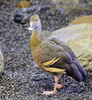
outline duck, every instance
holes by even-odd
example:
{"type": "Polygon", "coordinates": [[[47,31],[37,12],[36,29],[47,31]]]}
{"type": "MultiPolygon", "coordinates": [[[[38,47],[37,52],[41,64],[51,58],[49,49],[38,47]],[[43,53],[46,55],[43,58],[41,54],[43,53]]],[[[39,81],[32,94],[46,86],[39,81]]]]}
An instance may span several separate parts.
{"type": "Polygon", "coordinates": [[[87,79],[86,73],[76,56],[69,46],[64,43],[65,42],[58,40],[60,39],[54,38],[47,38],[42,35],[42,27],[40,18],[38,14],[35,14],[31,16],[30,21],[30,25],[28,29],[28,31],[32,31],[32,33],[30,41],[30,45],[32,56],[38,66],[43,70],[54,75],[55,82],[54,86],[53,91],[44,91],[40,94],[44,95],[48,95],[57,93],[57,88],[63,88],[65,84],[65,74],[69,76],[70,76],[77,81],[81,82],[82,81],[86,81],[87,79]],[[58,74],[62,74],[62,84],[58,84],[58,74]]]}
{"type": "Polygon", "coordinates": [[[4,61],[3,54],[0,48],[0,78],[1,80],[3,73],[4,75],[4,61]]]}

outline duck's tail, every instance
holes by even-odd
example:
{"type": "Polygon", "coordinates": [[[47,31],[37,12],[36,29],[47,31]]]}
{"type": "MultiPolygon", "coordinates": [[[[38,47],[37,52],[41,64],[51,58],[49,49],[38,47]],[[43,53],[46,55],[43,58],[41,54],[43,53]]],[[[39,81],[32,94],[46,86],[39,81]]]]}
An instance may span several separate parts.
{"type": "Polygon", "coordinates": [[[75,59],[74,57],[73,63],[71,65],[71,72],[72,72],[70,76],[71,76],[77,81],[86,81],[87,79],[86,73],[82,66],[76,57],[75,59]]]}

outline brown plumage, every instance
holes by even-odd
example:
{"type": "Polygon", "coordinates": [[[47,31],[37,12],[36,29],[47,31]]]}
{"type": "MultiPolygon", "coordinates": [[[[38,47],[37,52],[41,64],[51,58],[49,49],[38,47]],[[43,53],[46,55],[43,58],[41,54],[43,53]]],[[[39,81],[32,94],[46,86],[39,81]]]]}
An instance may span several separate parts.
{"type": "Polygon", "coordinates": [[[45,94],[47,95],[56,93],[56,88],[60,88],[64,87],[64,74],[66,74],[74,78],[75,80],[80,81],[85,81],[87,79],[86,74],[83,68],[73,52],[70,48],[69,46],[68,46],[63,42],[55,38],[50,39],[43,37],[42,33],[41,32],[41,24],[39,16],[36,14],[32,16],[30,20],[30,28],[29,26],[28,30],[32,30],[31,40],[30,43],[32,55],[35,61],[41,69],[42,69],[47,72],[54,74],[55,80],[54,90],[52,91],[45,91],[41,94],[45,94]],[[62,85],[56,84],[58,83],[58,79],[57,74],[62,74],[63,76],[63,78],[62,85]]]}

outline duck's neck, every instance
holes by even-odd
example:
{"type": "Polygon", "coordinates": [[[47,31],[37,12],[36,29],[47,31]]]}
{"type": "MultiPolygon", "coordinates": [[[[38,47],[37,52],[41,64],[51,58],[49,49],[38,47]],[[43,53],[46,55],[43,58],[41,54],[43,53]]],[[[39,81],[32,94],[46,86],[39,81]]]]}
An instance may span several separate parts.
{"type": "Polygon", "coordinates": [[[31,41],[30,45],[31,47],[31,52],[33,53],[40,45],[43,41],[44,39],[41,32],[42,30],[41,31],[41,26],[40,26],[38,27],[37,27],[32,30],[31,41]]]}

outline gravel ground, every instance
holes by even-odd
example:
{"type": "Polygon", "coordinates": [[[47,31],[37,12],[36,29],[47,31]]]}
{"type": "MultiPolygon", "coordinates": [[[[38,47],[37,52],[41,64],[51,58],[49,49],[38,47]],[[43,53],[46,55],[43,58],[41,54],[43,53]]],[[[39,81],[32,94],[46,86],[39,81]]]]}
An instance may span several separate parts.
{"type": "MultiPolygon", "coordinates": [[[[40,94],[42,91],[43,90],[52,90],[53,88],[54,79],[52,75],[41,70],[39,67],[33,66],[33,59],[30,50],[30,37],[31,33],[24,29],[27,28],[29,25],[29,23],[23,24],[16,23],[13,21],[15,13],[18,11],[18,8],[16,8],[16,4],[21,0],[12,0],[6,4],[0,5],[0,48],[1,48],[4,55],[5,70],[5,74],[0,82],[0,100],[92,100],[92,70],[88,70],[87,73],[88,81],[84,83],[85,82],[78,82],[72,79],[68,76],[66,76],[65,85],[66,86],[62,89],[59,89],[57,94],[52,95],[48,96],[43,96],[40,94]]],[[[51,9],[49,10],[38,12],[39,15],[43,17],[41,18],[42,22],[42,25],[44,30],[46,30],[53,31],[62,27],[64,27],[74,18],[70,18],[68,15],[68,14],[61,15],[60,11],[57,10],[51,2],[50,0],[41,0],[37,3],[41,5],[45,5],[49,4],[51,7],[51,9]]],[[[62,78],[60,74],[59,77],[59,83],[62,83],[62,78]]],[[[33,0],[32,5],[34,5],[38,2],[34,0],[33,0]]],[[[92,14],[90,10],[89,12],[86,12],[86,14],[92,14]]]]}

